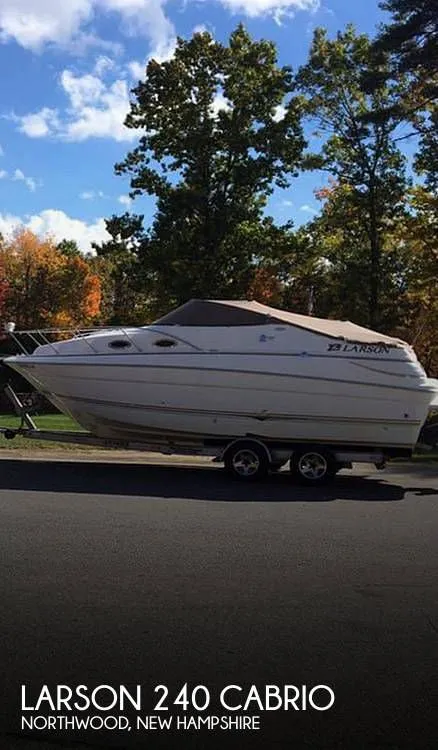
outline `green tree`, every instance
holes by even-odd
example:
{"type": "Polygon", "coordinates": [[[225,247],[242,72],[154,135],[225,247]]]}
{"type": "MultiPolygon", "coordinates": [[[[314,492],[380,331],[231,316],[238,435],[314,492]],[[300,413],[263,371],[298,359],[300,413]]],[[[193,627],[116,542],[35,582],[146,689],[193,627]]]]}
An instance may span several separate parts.
{"type": "Polygon", "coordinates": [[[438,197],[423,186],[415,186],[409,193],[409,210],[387,238],[387,247],[404,254],[404,274],[406,281],[403,298],[398,299],[403,311],[403,316],[398,333],[413,344],[421,362],[430,376],[438,378],[438,299],[437,292],[438,258],[437,238],[438,234],[438,197]]]}
{"type": "Polygon", "coordinates": [[[110,324],[133,324],[139,322],[144,322],[144,310],[142,290],[147,286],[144,277],[144,272],[139,263],[139,255],[145,240],[143,228],[143,216],[126,213],[121,216],[114,215],[104,222],[110,239],[99,244],[91,243],[98,256],[95,268],[101,279],[103,295],[102,310],[103,322],[110,324]]]}
{"type": "MultiPolygon", "coordinates": [[[[394,58],[394,63],[399,73],[413,73],[429,80],[431,85],[438,68],[438,16],[436,0],[385,0],[379,6],[393,15],[390,24],[383,25],[374,46],[375,51],[389,52],[394,58]]],[[[435,93],[438,93],[438,83],[435,79],[435,93]]]]}
{"type": "Polygon", "coordinates": [[[241,288],[249,299],[255,299],[260,302],[282,307],[284,293],[288,280],[290,266],[294,263],[295,235],[291,222],[280,227],[276,225],[271,217],[266,217],[261,220],[244,222],[239,225],[236,231],[228,240],[231,253],[234,247],[239,247],[239,256],[247,259],[242,268],[241,288]]]}
{"type": "Polygon", "coordinates": [[[425,181],[429,188],[438,194],[438,106],[430,105],[428,114],[423,114],[422,123],[419,129],[421,134],[420,147],[416,156],[415,163],[415,168],[420,174],[425,176],[425,181]]]}
{"type": "MultiPolygon", "coordinates": [[[[377,63],[384,61],[383,76],[392,76],[396,81],[401,75],[408,76],[409,85],[399,104],[406,120],[413,124],[420,137],[420,146],[416,161],[416,169],[425,175],[427,184],[436,190],[438,186],[438,11],[436,0],[385,0],[380,6],[392,14],[391,23],[382,26],[373,47],[373,53],[377,63]],[[389,55],[389,68],[386,62],[389,55]]],[[[371,78],[371,86],[376,85],[376,79],[371,78]]]]}
{"type": "MultiPolygon", "coordinates": [[[[317,269],[315,292],[315,314],[322,317],[332,317],[351,320],[362,325],[368,320],[369,290],[364,282],[369,272],[369,239],[364,226],[361,208],[352,198],[352,189],[349,185],[332,182],[329,186],[316,193],[322,204],[322,213],[301,229],[302,240],[307,246],[306,256],[313,259],[317,269]]],[[[407,312],[405,301],[408,271],[408,250],[402,243],[389,241],[391,236],[405,220],[407,214],[403,213],[396,221],[389,222],[386,228],[380,234],[380,256],[379,263],[381,274],[379,282],[380,297],[379,314],[379,329],[393,334],[403,325],[407,312]]]]}
{"type": "MultiPolygon", "coordinates": [[[[2,256],[2,252],[4,244],[3,236],[0,232],[0,327],[6,322],[4,318],[5,314],[5,304],[7,299],[7,295],[9,287],[5,266],[2,256]]],[[[1,330],[0,333],[1,336],[1,330]]]]}
{"type": "Polygon", "coordinates": [[[127,127],[141,130],[139,144],[116,169],[116,173],[130,173],[132,196],[148,193],[157,197],[157,212],[150,234],[141,251],[142,262],[153,282],[156,309],[182,302],[191,296],[237,296],[245,293],[252,266],[252,253],[237,241],[241,226],[260,221],[267,198],[275,185],[284,187],[297,168],[304,145],[291,69],[278,66],[275,45],[268,41],[253,41],[241,25],[231,35],[228,47],[216,41],[207,33],[195,34],[190,41],[179,39],[174,58],[161,64],[153,60],[148,64],[145,80],[134,89],[134,100],[126,120],[127,127]]]}
{"type": "MultiPolygon", "coordinates": [[[[381,326],[383,293],[382,278],[383,236],[389,225],[403,211],[403,199],[406,187],[405,160],[397,145],[398,129],[401,118],[396,108],[404,82],[402,78],[397,85],[384,81],[369,93],[364,90],[363,79],[374,71],[370,39],[365,35],[357,35],[351,24],[333,40],[329,40],[324,29],[316,29],[307,64],[300,69],[297,80],[304,97],[307,115],[316,128],[318,152],[307,156],[307,167],[328,171],[341,189],[343,211],[352,210],[356,218],[356,228],[360,229],[360,242],[356,243],[362,274],[360,288],[351,293],[359,291],[367,307],[359,306],[362,322],[375,327],[381,326]],[[374,110],[385,112],[385,116],[373,121],[367,119],[374,110]]],[[[335,211],[332,215],[336,225],[339,219],[335,211]]],[[[330,232],[330,224],[326,221],[326,231],[330,232]]]]}
{"type": "Polygon", "coordinates": [[[77,243],[75,240],[69,240],[64,238],[64,239],[60,241],[57,245],[57,249],[64,255],[69,258],[78,257],[82,254],[77,243]]]}

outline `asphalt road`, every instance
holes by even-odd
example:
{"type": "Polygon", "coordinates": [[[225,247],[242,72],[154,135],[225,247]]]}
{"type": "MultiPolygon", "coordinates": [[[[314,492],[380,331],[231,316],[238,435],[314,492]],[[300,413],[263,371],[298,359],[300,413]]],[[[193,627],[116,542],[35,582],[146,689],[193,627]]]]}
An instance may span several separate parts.
{"type": "Polygon", "coordinates": [[[341,475],[330,488],[309,489],[295,486],[285,474],[261,484],[245,487],[227,478],[217,467],[34,461],[0,460],[0,586],[1,750],[39,750],[107,748],[185,748],[346,749],[410,750],[435,748],[438,734],[438,474],[436,466],[341,475]],[[237,732],[197,730],[68,733],[21,732],[19,687],[24,683],[34,698],[44,684],[142,686],[142,716],[154,714],[154,685],[166,684],[171,699],[185,683],[209,687],[212,704],[202,715],[227,713],[218,704],[219,691],[228,684],[243,686],[243,696],[254,683],[263,695],[265,684],[331,685],[337,700],[330,711],[261,711],[253,704],[247,715],[260,715],[260,729],[237,732]]]}

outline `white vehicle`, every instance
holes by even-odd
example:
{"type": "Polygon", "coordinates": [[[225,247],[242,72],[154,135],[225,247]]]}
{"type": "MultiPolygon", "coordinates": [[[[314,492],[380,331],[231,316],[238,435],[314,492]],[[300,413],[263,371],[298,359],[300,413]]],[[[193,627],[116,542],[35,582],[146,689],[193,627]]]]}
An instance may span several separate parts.
{"type": "Polygon", "coordinates": [[[386,457],[410,455],[438,392],[436,382],[428,379],[412,348],[406,343],[347,322],[321,319],[293,314],[248,301],[192,300],[150,326],[99,331],[36,347],[32,354],[10,357],[4,362],[22,375],[63,412],[70,415],[96,438],[142,443],[178,444],[199,453],[200,448],[216,448],[234,474],[253,478],[290,459],[293,470],[311,482],[325,478],[350,460],[370,460],[379,465],[386,457]]]}

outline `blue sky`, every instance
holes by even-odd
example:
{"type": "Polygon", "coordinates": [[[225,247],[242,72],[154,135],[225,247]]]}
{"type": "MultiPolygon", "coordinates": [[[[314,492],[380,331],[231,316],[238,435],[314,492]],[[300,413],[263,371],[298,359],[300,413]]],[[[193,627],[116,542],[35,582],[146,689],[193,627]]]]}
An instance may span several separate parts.
{"type": "MultiPolygon", "coordinates": [[[[141,198],[130,204],[128,179],[114,176],[113,167],[135,143],[136,133],[123,128],[123,120],[128,108],[129,91],[143,71],[148,58],[166,59],[172,52],[175,36],[191,36],[194,30],[206,27],[218,40],[225,41],[240,20],[254,37],[270,38],[277,43],[280,63],[292,65],[294,69],[305,62],[313,30],[317,26],[325,26],[332,35],[351,21],[361,31],[373,34],[377,23],[384,18],[375,0],[0,0],[0,64],[2,69],[0,107],[0,231],[7,234],[22,222],[40,234],[50,233],[57,239],[74,237],[85,251],[92,240],[99,241],[105,237],[103,218],[128,209],[144,214],[148,224],[153,216],[153,201],[141,198]]],[[[295,180],[287,191],[276,192],[270,203],[270,212],[279,222],[292,219],[297,225],[308,219],[318,207],[312,191],[323,184],[317,174],[306,174],[295,180]]]]}

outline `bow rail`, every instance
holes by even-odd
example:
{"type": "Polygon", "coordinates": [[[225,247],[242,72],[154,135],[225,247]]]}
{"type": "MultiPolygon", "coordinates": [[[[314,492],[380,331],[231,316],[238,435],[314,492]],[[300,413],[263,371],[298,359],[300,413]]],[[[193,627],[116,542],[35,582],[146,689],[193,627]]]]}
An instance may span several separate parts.
{"type": "Polygon", "coordinates": [[[5,323],[4,330],[8,337],[13,341],[20,353],[30,356],[34,352],[36,348],[43,345],[47,345],[51,347],[54,354],[58,355],[59,352],[55,345],[63,341],[75,339],[81,339],[87,344],[91,352],[95,354],[101,353],[93,344],[93,340],[89,338],[92,334],[110,332],[129,341],[130,345],[138,351],[142,351],[130,333],[129,329],[117,326],[106,326],[85,328],[79,327],[69,328],[25,329],[16,331],[14,323],[5,323]]]}

